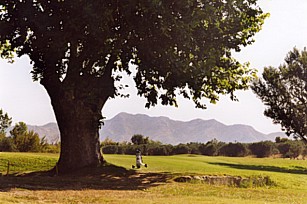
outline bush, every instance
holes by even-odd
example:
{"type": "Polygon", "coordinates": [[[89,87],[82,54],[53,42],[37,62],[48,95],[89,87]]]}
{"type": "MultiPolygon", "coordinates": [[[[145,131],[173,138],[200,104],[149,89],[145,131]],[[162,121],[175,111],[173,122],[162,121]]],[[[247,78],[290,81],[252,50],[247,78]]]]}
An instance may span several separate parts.
{"type": "Polygon", "coordinates": [[[174,147],[172,153],[173,154],[190,154],[191,150],[186,144],[180,144],[175,146],[174,147]]]}
{"type": "Polygon", "coordinates": [[[10,137],[5,137],[1,139],[0,142],[0,152],[13,152],[17,151],[16,147],[13,141],[10,137]]]}
{"type": "Polygon", "coordinates": [[[247,155],[248,154],[248,150],[245,144],[239,143],[228,143],[221,147],[219,151],[219,155],[234,157],[243,157],[247,155]]]}
{"type": "Polygon", "coordinates": [[[303,144],[299,141],[294,141],[290,142],[290,147],[289,151],[286,155],[286,157],[292,158],[293,159],[298,158],[302,153],[303,155],[304,148],[303,144]]]}
{"type": "Polygon", "coordinates": [[[117,154],[126,154],[126,145],[124,145],[120,144],[119,146],[118,144],[117,154]]]}
{"type": "Polygon", "coordinates": [[[249,144],[249,148],[251,152],[253,156],[254,155],[259,158],[261,158],[268,157],[272,155],[274,151],[275,145],[273,142],[269,141],[263,141],[261,142],[249,144]]]}
{"type": "Polygon", "coordinates": [[[131,142],[136,145],[147,144],[148,144],[149,140],[149,138],[147,137],[142,136],[144,135],[137,134],[135,135],[133,135],[131,139],[131,142]]]}
{"type": "Polygon", "coordinates": [[[188,143],[187,146],[188,146],[190,150],[190,154],[201,154],[200,148],[201,144],[202,143],[198,143],[192,142],[193,143],[188,143]]]}
{"type": "Polygon", "coordinates": [[[60,151],[60,145],[58,144],[48,144],[44,147],[45,148],[41,150],[41,152],[50,153],[59,153],[60,151]]]}
{"type": "Polygon", "coordinates": [[[214,139],[210,141],[205,144],[201,144],[199,148],[200,152],[202,155],[213,156],[217,156],[220,148],[226,143],[220,142],[214,139]]]}
{"type": "Polygon", "coordinates": [[[118,146],[116,145],[106,145],[108,146],[104,146],[102,149],[102,152],[105,154],[117,154],[118,150],[118,146]]]}
{"type": "Polygon", "coordinates": [[[19,152],[37,152],[41,150],[41,142],[38,134],[33,131],[28,131],[28,129],[25,123],[23,122],[18,122],[10,132],[11,136],[11,137],[16,148],[19,152]]]}
{"type": "Polygon", "coordinates": [[[303,155],[304,153],[305,145],[300,141],[296,141],[288,140],[282,143],[278,143],[277,146],[278,149],[280,153],[285,158],[296,158],[300,155],[303,155]]]}
{"type": "Polygon", "coordinates": [[[164,156],[169,155],[171,154],[172,148],[170,148],[170,145],[149,145],[148,148],[148,155],[159,155],[163,156],[164,154],[164,156]]]}

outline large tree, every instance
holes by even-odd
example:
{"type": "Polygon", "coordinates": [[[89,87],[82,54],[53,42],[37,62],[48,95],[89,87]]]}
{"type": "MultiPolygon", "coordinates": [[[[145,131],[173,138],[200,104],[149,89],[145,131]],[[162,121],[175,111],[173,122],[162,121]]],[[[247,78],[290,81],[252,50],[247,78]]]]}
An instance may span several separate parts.
{"type": "Polygon", "coordinates": [[[292,135],[307,142],[307,50],[300,51],[294,47],[293,51],[290,51],[285,59],[285,63],[276,68],[272,67],[264,67],[263,77],[255,81],[252,86],[253,91],[254,91],[267,107],[264,113],[268,117],[272,118],[274,123],[281,125],[286,132],[288,136],[292,135]]]}
{"type": "Polygon", "coordinates": [[[120,90],[123,86],[115,86],[115,81],[119,81],[123,72],[131,73],[129,63],[136,65],[136,73],[134,77],[138,94],[147,98],[146,108],[161,103],[165,105],[177,105],[176,98],[178,94],[195,101],[196,107],[205,108],[202,99],[207,98],[212,102],[218,101],[218,94],[228,94],[235,100],[234,91],[247,88],[247,84],[255,73],[245,64],[241,64],[230,56],[232,50],[240,51],[240,46],[245,46],[253,42],[252,36],[259,31],[266,15],[262,11],[257,4],[257,0],[179,0],[173,1],[151,0],[131,0],[127,1],[111,0],[76,0],[72,1],[56,0],[0,0],[0,40],[3,58],[10,58],[14,52],[19,56],[28,55],[33,65],[33,79],[40,82],[46,89],[50,97],[61,134],[61,152],[58,164],[59,172],[64,173],[87,166],[97,166],[102,159],[99,149],[99,137],[98,132],[102,118],[101,111],[108,98],[121,95],[120,90]]]}

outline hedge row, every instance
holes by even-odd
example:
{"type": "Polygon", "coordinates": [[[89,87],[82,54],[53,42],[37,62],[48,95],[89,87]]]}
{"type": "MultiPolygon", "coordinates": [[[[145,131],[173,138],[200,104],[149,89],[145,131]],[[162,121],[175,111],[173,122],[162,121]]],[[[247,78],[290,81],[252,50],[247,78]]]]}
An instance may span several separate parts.
{"type": "Polygon", "coordinates": [[[227,156],[234,157],[255,156],[260,158],[264,157],[268,157],[276,155],[286,158],[296,158],[303,155],[303,159],[307,154],[307,149],[305,144],[301,141],[285,140],[277,142],[267,141],[258,142],[254,143],[226,143],[215,140],[213,140],[206,143],[192,143],[173,145],[167,145],[159,143],[140,144],[138,145],[130,143],[125,142],[121,143],[106,144],[102,145],[102,152],[105,154],[121,154],[134,155],[137,149],[140,149],[143,155],[165,155],[188,154],[195,154],[211,156],[227,156]]]}

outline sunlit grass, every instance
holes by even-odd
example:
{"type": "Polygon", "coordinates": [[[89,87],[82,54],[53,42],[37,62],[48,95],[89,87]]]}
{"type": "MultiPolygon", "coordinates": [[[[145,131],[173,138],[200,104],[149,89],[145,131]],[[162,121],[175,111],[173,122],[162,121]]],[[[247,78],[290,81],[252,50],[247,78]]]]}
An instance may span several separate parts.
{"type": "Polygon", "coordinates": [[[37,171],[48,170],[55,166],[56,163],[58,159],[58,155],[57,154],[35,153],[15,153],[0,152],[0,173],[5,174],[7,174],[8,166],[9,164],[9,172],[10,174],[15,173],[19,173],[37,171]]]}
{"type": "MultiPolygon", "coordinates": [[[[266,158],[253,158],[247,157],[243,158],[227,157],[214,157],[191,155],[178,155],[174,156],[143,156],[144,163],[148,163],[148,168],[142,168],[141,171],[148,172],[171,172],[172,174],[195,175],[227,175],[247,177],[254,176],[268,176],[282,188],[301,189],[307,190],[307,161],[303,160],[293,160],[278,158],[280,159],[266,158]]],[[[107,161],[126,168],[131,168],[131,166],[135,161],[134,156],[120,155],[105,155],[107,161]]]]}

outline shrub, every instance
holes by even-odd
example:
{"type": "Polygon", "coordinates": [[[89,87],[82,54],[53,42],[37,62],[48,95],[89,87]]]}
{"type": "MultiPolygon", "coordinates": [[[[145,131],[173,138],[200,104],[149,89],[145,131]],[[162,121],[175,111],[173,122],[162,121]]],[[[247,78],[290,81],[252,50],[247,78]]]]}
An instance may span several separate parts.
{"type": "Polygon", "coordinates": [[[191,155],[192,154],[201,154],[200,148],[201,144],[202,143],[197,143],[193,142],[192,143],[188,143],[187,146],[189,147],[191,155]]]}
{"type": "Polygon", "coordinates": [[[247,155],[248,154],[248,150],[245,144],[239,143],[228,143],[221,147],[219,151],[219,155],[234,157],[242,157],[247,155]]]}
{"type": "Polygon", "coordinates": [[[300,155],[303,155],[304,151],[305,147],[306,148],[304,144],[300,141],[295,141],[289,140],[285,142],[277,144],[277,148],[284,158],[296,158],[300,155]]]}
{"type": "Polygon", "coordinates": [[[275,144],[273,142],[269,141],[263,141],[261,142],[249,144],[249,148],[252,154],[259,158],[268,157],[272,155],[275,147],[275,144]]]}
{"type": "Polygon", "coordinates": [[[171,145],[149,145],[148,148],[148,155],[170,155],[172,151],[171,145]]]}
{"type": "Polygon", "coordinates": [[[50,153],[59,153],[60,151],[60,145],[58,144],[47,144],[41,152],[50,153]]]}
{"type": "Polygon", "coordinates": [[[16,147],[13,141],[10,137],[5,137],[1,139],[0,140],[0,152],[12,152],[17,151],[16,147]]]}
{"type": "Polygon", "coordinates": [[[201,144],[199,148],[200,151],[202,155],[213,156],[217,156],[220,148],[226,143],[220,142],[214,139],[210,141],[205,144],[201,144]]]}
{"type": "Polygon", "coordinates": [[[108,146],[104,146],[102,149],[102,152],[105,154],[117,154],[118,150],[118,146],[116,145],[106,145],[108,146]]]}
{"type": "Polygon", "coordinates": [[[180,144],[175,146],[174,147],[172,153],[175,154],[190,154],[191,150],[186,144],[180,144]]]}

